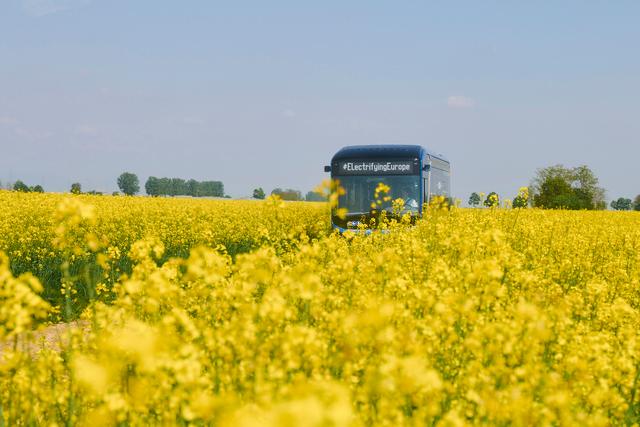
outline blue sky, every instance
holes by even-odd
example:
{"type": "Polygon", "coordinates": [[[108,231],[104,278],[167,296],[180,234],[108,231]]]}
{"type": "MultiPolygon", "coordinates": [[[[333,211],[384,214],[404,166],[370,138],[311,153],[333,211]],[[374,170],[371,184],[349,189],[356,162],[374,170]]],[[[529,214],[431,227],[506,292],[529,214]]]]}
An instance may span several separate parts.
{"type": "Polygon", "coordinates": [[[253,188],[293,187],[306,192],[325,177],[322,168],[338,148],[348,144],[415,143],[444,154],[453,162],[453,194],[465,200],[472,191],[496,192],[511,198],[520,186],[528,184],[537,168],[559,163],[571,166],[586,164],[597,173],[609,199],[640,194],[640,2],[538,2],[524,5],[513,2],[247,2],[115,0],[3,0],[0,6],[0,182],[20,180],[54,191],[67,191],[76,180],[87,190],[115,191],[117,175],[126,170],[137,173],[143,183],[149,175],[222,180],[229,195],[248,196],[253,188]]]}

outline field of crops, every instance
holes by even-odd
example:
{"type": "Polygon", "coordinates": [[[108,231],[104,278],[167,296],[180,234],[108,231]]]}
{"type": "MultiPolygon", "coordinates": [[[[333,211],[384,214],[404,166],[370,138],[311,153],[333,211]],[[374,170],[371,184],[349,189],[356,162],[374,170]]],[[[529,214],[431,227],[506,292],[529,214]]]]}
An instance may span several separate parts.
{"type": "Polygon", "coordinates": [[[632,425],[640,423],[640,213],[573,212],[508,209],[433,209],[414,227],[397,226],[390,234],[332,236],[325,205],[273,201],[211,201],[0,193],[0,252],[0,314],[0,425],[221,425],[225,426],[570,425],[632,425]]]}

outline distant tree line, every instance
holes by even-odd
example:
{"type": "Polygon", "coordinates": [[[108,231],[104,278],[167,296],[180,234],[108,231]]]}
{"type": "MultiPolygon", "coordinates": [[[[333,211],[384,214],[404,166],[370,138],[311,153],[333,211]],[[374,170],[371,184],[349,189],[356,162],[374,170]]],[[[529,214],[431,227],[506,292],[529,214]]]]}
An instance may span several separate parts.
{"type": "Polygon", "coordinates": [[[306,201],[319,202],[323,202],[327,201],[327,197],[323,194],[316,191],[310,191],[306,193],[305,198],[306,201]]]}
{"type": "MultiPolygon", "coordinates": [[[[328,200],[325,196],[315,191],[308,191],[303,198],[302,192],[298,190],[289,188],[288,189],[276,188],[271,191],[271,195],[279,196],[282,200],[291,201],[311,201],[320,202],[328,200]]],[[[256,188],[253,193],[253,197],[257,199],[264,199],[264,191],[260,188],[256,188]]]]}
{"type": "Polygon", "coordinates": [[[621,197],[616,200],[614,200],[610,203],[611,209],[618,210],[622,211],[627,210],[631,210],[640,211],[640,195],[637,195],[633,201],[628,198],[621,197]]]}
{"type": "Polygon", "coordinates": [[[145,184],[145,190],[148,195],[153,196],[181,196],[204,197],[224,197],[224,186],[222,182],[218,181],[197,181],[193,179],[187,180],[179,178],[158,178],[153,176],[148,178],[145,184]]]}
{"type": "MultiPolygon", "coordinates": [[[[585,165],[567,169],[562,164],[538,169],[530,187],[522,187],[512,201],[507,200],[502,204],[516,208],[525,208],[531,205],[542,209],[599,210],[606,209],[605,190],[598,185],[599,181],[593,172],[585,165]]],[[[219,181],[206,181],[186,180],[179,178],[158,178],[153,176],[148,178],[145,184],[145,192],[151,196],[230,197],[225,195],[223,183],[219,181]]],[[[304,197],[300,190],[276,188],[270,193],[288,201],[327,201],[326,196],[315,191],[308,191],[304,197]]],[[[496,191],[488,194],[472,192],[467,203],[474,208],[481,205],[487,207],[498,207],[502,201],[496,191]]],[[[124,172],[117,179],[118,186],[124,195],[133,195],[141,191],[137,175],[129,172],[124,172]]],[[[610,207],[615,210],[633,210],[640,211],[640,194],[633,199],[621,197],[610,202],[610,207]]],[[[5,183],[5,188],[20,192],[44,192],[42,185],[28,186],[20,179],[13,183],[5,183]]],[[[262,187],[253,189],[252,197],[256,199],[264,199],[267,195],[262,187]]],[[[76,182],[71,185],[71,194],[82,194],[81,184],[76,182]]],[[[84,194],[103,194],[96,191],[90,191],[84,194]]]]}
{"type": "Polygon", "coordinates": [[[74,182],[76,183],[72,183],[70,190],[71,194],[77,194],[98,195],[103,195],[103,192],[92,190],[85,192],[82,191],[82,188],[80,183],[78,182],[74,182]]]}
{"type": "Polygon", "coordinates": [[[270,194],[279,196],[282,200],[293,201],[299,201],[303,200],[302,194],[299,190],[275,188],[270,194]]]}
{"type": "Polygon", "coordinates": [[[23,181],[19,180],[12,184],[14,185],[10,185],[9,184],[8,189],[13,189],[13,191],[19,192],[23,192],[27,193],[30,192],[39,193],[43,193],[44,191],[43,187],[40,185],[30,186],[26,185],[23,181]]]}
{"type": "MultiPolygon", "coordinates": [[[[584,165],[573,168],[567,168],[561,165],[555,165],[538,170],[529,188],[525,187],[521,188],[517,196],[513,199],[512,208],[525,208],[530,204],[535,207],[546,209],[588,210],[606,210],[605,190],[598,185],[599,181],[591,169],[584,165]],[[533,197],[529,198],[530,193],[533,197]]],[[[472,192],[467,203],[474,208],[480,205],[490,207],[499,205],[499,197],[494,191],[485,198],[483,193],[472,192]]],[[[621,197],[609,203],[613,210],[635,210],[640,211],[640,194],[633,201],[628,198],[621,197]]]]}

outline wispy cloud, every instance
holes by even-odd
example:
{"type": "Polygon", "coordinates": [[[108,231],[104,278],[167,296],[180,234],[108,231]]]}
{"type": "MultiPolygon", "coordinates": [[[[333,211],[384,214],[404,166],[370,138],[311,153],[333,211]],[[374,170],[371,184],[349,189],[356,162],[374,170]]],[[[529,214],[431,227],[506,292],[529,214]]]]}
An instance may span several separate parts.
{"type": "Polygon", "coordinates": [[[40,17],[83,6],[88,4],[93,0],[22,0],[23,9],[29,16],[40,17]]]}
{"type": "Polygon", "coordinates": [[[467,108],[471,108],[475,106],[475,100],[469,97],[464,96],[460,95],[452,95],[447,98],[447,106],[451,108],[461,108],[459,109],[467,108]]]}
{"type": "Polygon", "coordinates": [[[0,125],[10,126],[11,125],[15,125],[18,123],[17,119],[13,118],[14,117],[0,116],[0,125]]]}

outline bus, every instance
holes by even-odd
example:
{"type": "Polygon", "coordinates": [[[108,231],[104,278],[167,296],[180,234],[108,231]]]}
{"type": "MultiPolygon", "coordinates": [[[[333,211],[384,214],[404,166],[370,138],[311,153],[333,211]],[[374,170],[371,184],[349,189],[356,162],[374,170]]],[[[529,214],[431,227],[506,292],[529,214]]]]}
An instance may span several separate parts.
{"type": "Polygon", "coordinates": [[[329,166],[324,167],[325,172],[330,172],[332,180],[337,180],[345,193],[338,197],[338,208],[344,209],[346,216],[338,216],[335,209],[331,213],[332,226],[342,232],[348,230],[358,230],[362,223],[368,224],[382,210],[387,211],[389,217],[392,212],[392,201],[401,197],[404,201],[404,210],[401,214],[409,213],[414,220],[422,215],[423,208],[435,195],[450,198],[450,162],[441,155],[436,154],[419,145],[361,145],[343,147],[333,157],[329,166]],[[375,192],[381,182],[390,188],[390,200],[384,203],[376,211],[371,206],[376,200],[375,192]]]}

